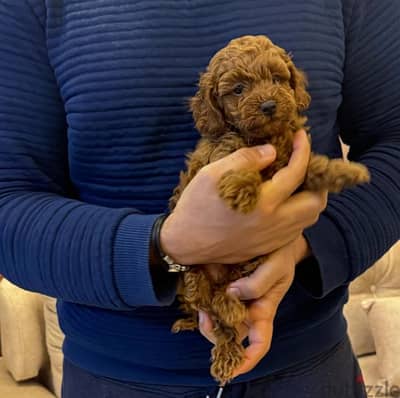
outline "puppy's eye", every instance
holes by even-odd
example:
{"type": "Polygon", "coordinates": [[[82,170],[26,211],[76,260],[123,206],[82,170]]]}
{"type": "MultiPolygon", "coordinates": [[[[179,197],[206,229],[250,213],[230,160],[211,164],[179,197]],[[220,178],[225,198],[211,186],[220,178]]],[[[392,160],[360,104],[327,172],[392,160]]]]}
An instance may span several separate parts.
{"type": "Polygon", "coordinates": [[[233,90],[233,94],[238,95],[236,96],[240,96],[243,92],[244,88],[244,85],[240,83],[236,85],[233,90]]]}
{"type": "Polygon", "coordinates": [[[272,78],[272,82],[275,84],[279,84],[282,83],[282,78],[280,76],[274,75],[272,78]]]}

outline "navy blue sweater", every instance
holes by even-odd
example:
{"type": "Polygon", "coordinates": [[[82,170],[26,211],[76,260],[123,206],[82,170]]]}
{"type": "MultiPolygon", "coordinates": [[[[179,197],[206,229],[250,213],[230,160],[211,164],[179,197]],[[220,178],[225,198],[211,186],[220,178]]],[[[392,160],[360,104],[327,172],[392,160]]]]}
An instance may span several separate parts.
{"type": "Polygon", "coordinates": [[[373,183],[332,196],[318,223],[305,232],[315,257],[299,266],[296,280],[280,307],[275,323],[275,334],[271,351],[254,371],[236,380],[250,379],[273,372],[325,350],[343,338],[346,327],[341,311],[347,296],[347,284],[380,257],[400,236],[400,27],[400,3],[396,0],[287,0],[137,0],[0,0],[0,273],[22,287],[59,298],[58,307],[61,326],[66,335],[64,353],[70,361],[97,374],[128,381],[168,384],[204,385],[213,383],[209,373],[210,344],[197,332],[170,334],[170,326],[179,315],[172,282],[167,290],[153,285],[148,264],[149,235],[156,215],[163,213],[184,162],[184,154],[193,148],[198,138],[184,100],[194,94],[199,72],[204,69],[212,55],[232,38],[247,34],[265,34],[294,55],[295,63],[307,72],[313,101],[309,113],[314,150],[335,158],[341,155],[338,133],[351,148],[350,157],[369,166],[373,183]]]}

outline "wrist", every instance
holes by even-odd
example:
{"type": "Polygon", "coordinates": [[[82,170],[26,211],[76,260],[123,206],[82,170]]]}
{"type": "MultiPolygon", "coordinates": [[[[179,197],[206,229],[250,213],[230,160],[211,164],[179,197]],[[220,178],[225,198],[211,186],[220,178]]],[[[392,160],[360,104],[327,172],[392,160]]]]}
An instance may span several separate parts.
{"type": "Polygon", "coordinates": [[[160,231],[159,242],[161,251],[175,261],[180,264],[185,265],[189,265],[189,263],[186,259],[186,257],[182,251],[183,246],[182,241],[179,237],[179,232],[176,232],[173,221],[174,216],[171,213],[164,221],[161,227],[160,231]]]}
{"type": "Polygon", "coordinates": [[[150,257],[150,269],[153,275],[161,268],[168,272],[180,272],[187,271],[188,267],[184,265],[178,263],[169,255],[164,251],[161,245],[161,231],[162,227],[168,216],[166,215],[160,215],[156,220],[153,226],[151,234],[149,259],[150,257]]]}
{"type": "Polygon", "coordinates": [[[160,232],[163,224],[167,216],[165,215],[160,215],[155,221],[151,233],[149,251],[149,262],[152,270],[155,267],[159,268],[164,266],[164,263],[162,253],[160,250],[160,232]]]}

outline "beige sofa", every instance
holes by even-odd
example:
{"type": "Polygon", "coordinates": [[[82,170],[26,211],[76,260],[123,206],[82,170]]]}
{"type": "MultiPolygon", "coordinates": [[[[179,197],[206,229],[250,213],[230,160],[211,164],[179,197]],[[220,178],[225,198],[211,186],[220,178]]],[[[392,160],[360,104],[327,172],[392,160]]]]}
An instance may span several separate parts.
{"type": "Polygon", "coordinates": [[[62,365],[63,358],[61,349],[64,336],[59,327],[55,305],[55,299],[23,290],[4,279],[0,282],[0,320],[2,355],[0,359],[0,398],[51,398],[60,397],[61,393],[62,365]]]}
{"type": "Polygon", "coordinates": [[[348,324],[348,329],[353,348],[359,359],[368,389],[369,396],[374,397],[385,396],[400,397],[400,240],[376,264],[352,283],[350,287],[350,297],[344,311],[348,324]]]}
{"type": "MultiPolygon", "coordinates": [[[[57,322],[54,299],[22,290],[3,279],[0,283],[0,318],[2,351],[3,355],[0,359],[0,398],[47,398],[60,396],[62,368],[62,357],[61,348],[63,337],[57,322]]],[[[351,284],[351,294],[349,302],[345,308],[345,314],[348,320],[350,337],[354,348],[359,357],[366,383],[369,387],[369,396],[380,396],[385,389],[394,396],[394,388],[400,384],[400,375],[395,373],[400,366],[398,362],[400,355],[400,243],[398,243],[368,271],[351,284]]]]}

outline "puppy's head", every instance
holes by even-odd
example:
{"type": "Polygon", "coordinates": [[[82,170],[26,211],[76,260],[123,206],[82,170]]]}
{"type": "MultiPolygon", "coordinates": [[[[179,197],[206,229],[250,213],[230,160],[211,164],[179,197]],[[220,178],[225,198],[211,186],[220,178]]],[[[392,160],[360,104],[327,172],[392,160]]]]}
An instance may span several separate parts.
{"type": "Polygon", "coordinates": [[[278,134],[288,127],[294,128],[301,112],[309,107],[310,97],[306,90],[306,79],[304,74],[296,68],[288,54],[264,36],[245,36],[232,41],[212,58],[206,72],[201,75],[198,91],[190,103],[197,129],[203,136],[216,137],[228,131],[235,131],[248,140],[261,138],[278,134]]]}

